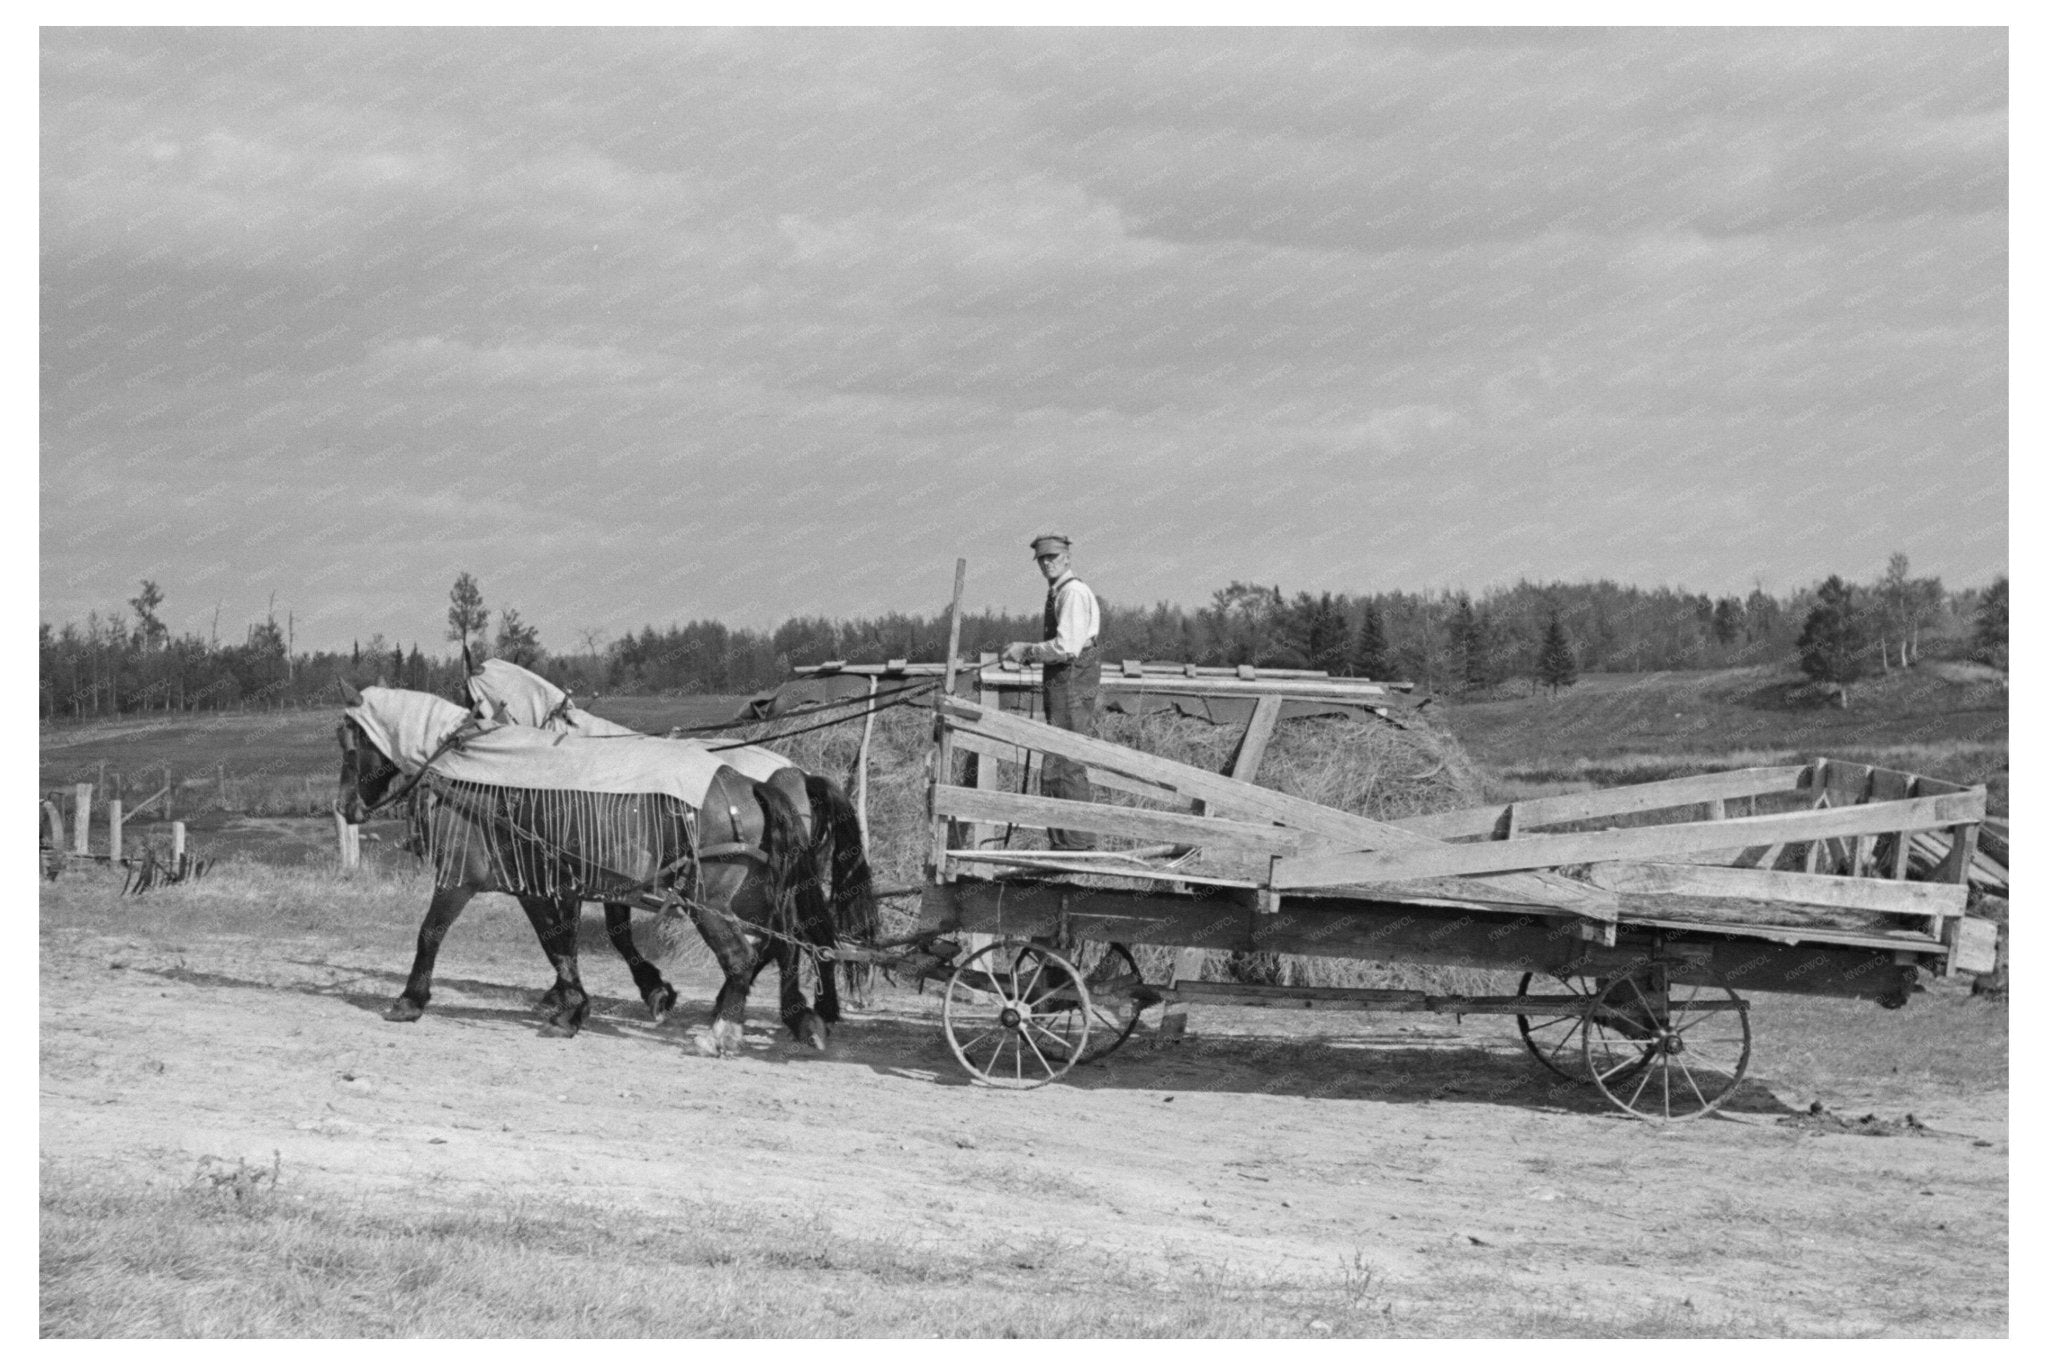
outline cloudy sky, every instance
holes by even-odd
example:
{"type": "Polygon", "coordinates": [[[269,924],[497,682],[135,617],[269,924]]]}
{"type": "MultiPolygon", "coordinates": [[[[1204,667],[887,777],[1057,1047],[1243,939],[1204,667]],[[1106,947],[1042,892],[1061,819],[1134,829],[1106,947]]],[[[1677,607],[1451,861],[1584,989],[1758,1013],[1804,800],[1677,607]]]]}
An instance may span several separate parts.
{"type": "Polygon", "coordinates": [[[40,614],[53,624],[115,605],[155,578],[172,628],[239,636],[274,596],[304,649],[382,633],[438,649],[456,571],[539,626],[546,646],[707,615],[737,624],[942,607],[956,556],[970,560],[968,603],[1034,610],[1041,594],[1024,542],[1041,529],[1071,533],[1082,572],[1111,601],[1199,603],[1233,577],[1310,590],[1422,589],[1599,576],[1720,593],[1879,573],[1892,550],[1960,587],[2007,566],[2007,45],[2002,31],[197,31],[42,30],[40,614]]]}

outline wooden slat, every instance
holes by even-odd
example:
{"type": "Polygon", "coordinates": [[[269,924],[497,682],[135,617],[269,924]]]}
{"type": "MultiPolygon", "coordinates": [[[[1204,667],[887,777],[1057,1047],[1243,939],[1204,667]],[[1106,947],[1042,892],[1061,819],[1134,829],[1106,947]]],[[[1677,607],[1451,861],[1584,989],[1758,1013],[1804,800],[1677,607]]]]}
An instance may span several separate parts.
{"type": "MultiPolygon", "coordinates": [[[[1182,810],[1190,809],[1195,803],[1171,789],[1092,766],[1085,766],[1091,784],[1154,800],[1182,810]]],[[[954,742],[957,750],[1015,765],[1021,769],[1030,751],[1014,744],[994,740],[966,731],[954,730],[954,742]]]]}
{"type": "Polygon", "coordinates": [[[1048,850],[984,850],[953,850],[948,857],[958,864],[972,863],[1047,872],[1150,879],[1171,884],[1187,884],[1237,889],[1249,892],[1258,890],[1258,883],[1247,880],[1176,871],[1168,875],[1164,869],[1154,869],[1102,860],[1088,860],[1048,850]]]}
{"type": "MultiPolygon", "coordinates": [[[[1171,788],[1231,817],[1268,820],[1322,836],[1335,847],[1439,847],[1433,840],[1413,832],[1163,758],[949,698],[939,703],[946,716],[991,737],[1112,769],[1171,788]]],[[[1533,873],[1500,878],[1504,889],[1521,891],[1561,910],[1611,923],[1618,908],[1610,893],[1553,874],[1533,873]]]]}
{"type": "Polygon", "coordinates": [[[1300,831],[1279,826],[1010,793],[939,784],[934,793],[937,812],[961,818],[1042,828],[1058,828],[1139,839],[1178,841],[1256,855],[1299,852],[1305,838],[1300,831]]]}
{"type": "Polygon", "coordinates": [[[1282,707],[1282,700],[1277,694],[1265,693],[1258,698],[1239,745],[1238,752],[1230,770],[1230,777],[1243,782],[1254,782],[1267,747],[1275,731],[1282,707]]]}
{"type": "MultiPolygon", "coordinates": [[[[1516,829],[1524,832],[1542,826],[1700,804],[1716,799],[1785,793],[1799,790],[1804,765],[1742,769],[1600,790],[1516,801],[1516,829]]],[[[1493,835],[1507,806],[1493,805],[1403,818],[1395,823],[1398,827],[1439,839],[1493,835]]]]}
{"type": "Polygon", "coordinates": [[[1587,874],[1590,881],[1618,893],[1662,894],[1790,903],[1935,918],[1960,915],[1964,910],[1965,888],[1956,885],[1808,875],[1799,873],[1703,865],[1632,861],[1595,864],[1587,874]]]}
{"type": "Polygon", "coordinates": [[[1282,860],[1275,867],[1273,884],[1277,889],[1358,884],[1441,876],[1466,876],[1623,859],[1656,859],[1663,855],[1801,840],[1813,841],[1857,833],[1957,824],[1981,818],[1985,798],[1981,789],[1963,795],[1935,797],[1874,807],[1856,806],[1719,821],[1608,830],[1581,834],[1532,835],[1510,841],[1451,844],[1282,860]]]}

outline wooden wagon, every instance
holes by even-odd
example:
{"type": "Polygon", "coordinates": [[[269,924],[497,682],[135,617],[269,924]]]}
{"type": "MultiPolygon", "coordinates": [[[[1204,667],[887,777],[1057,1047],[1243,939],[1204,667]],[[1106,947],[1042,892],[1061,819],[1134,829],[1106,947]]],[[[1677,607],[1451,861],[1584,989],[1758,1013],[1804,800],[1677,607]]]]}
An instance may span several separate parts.
{"type": "Polygon", "coordinates": [[[1661,1121],[1704,1115],[1732,1095],[1748,1070],[1751,1034],[1745,992],[1788,992],[1904,1005],[1921,974],[1990,971],[1996,928],[1969,913],[1974,889],[2005,893],[2004,845],[1983,830],[1986,791],[1883,768],[1822,759],[1484,806],[1380,823],[1249,782],[1279,705],[1262,701],[1252,715],[1232,773],[1220,774],[1058,728],[949,689],[936,703],[928,872],[916,935],[879,953],[946,981],[946,1034],[966,1070],[990,1085],[1041,1085],[1121,1044],[1147,1006],[1190,1003],[1510,1015],[1533,1057],[1560,1074],[1590,1083],[1626,1112],[1661,1121]],[[1404,990],[1260,986],[1195,980],[1188,951],[1172,981],[1144,982],[1128,946],[1146,944],[1520,971],[1515,994],[1463,995],[1404,990]],[[1030,793],[1020,777],[1047,755],[1084,764],[1102,802],[1069,802],[1030,793]],[[1004,831],[1047,828],[1087,831],[1125,847],[1084,854],[1012,846],[1004,831]]]}

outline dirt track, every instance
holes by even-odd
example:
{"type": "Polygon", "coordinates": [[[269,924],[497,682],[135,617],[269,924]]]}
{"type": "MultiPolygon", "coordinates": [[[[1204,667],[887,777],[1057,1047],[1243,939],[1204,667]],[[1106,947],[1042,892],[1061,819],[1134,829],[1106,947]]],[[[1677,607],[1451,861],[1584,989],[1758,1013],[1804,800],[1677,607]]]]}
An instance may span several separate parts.
{"type": "Polygon", "coordinates": [[[1562,1312],[1673,1311],[1806,1333],[1998,1334],[2006,1331],[2006,1097],[1830,1093],[1832,1109],[1910,1108],[1933,1134],[1883,1138],[1816,1134],[1779,1121],[1811,1097],[1751,1089],[1730,1116],[1658,1131],[1547,1082],[1498,1022],[1196,1010],[1187,1042],[1133,1045],[1075,1082],[1018,1094],[965,1085],[936,1027],[933,995],[894,994],[838,1031],[828,1055],[802,1052],[778,1038],[758,992],[744,1056],[718,1062],[694,1048],[710,985],[686,980],[678,1015],[654,1030],[612,959],[587,967],[599,1012],[577,1040],[543,1038],[530,1006],[545,980],[530,941],[509,914],[450,948],[429,1017],[411,1026],[381,1020],[404,966],[389,949],[220,935],[179,941],[181,952],[46,924],[41,953],[41,1149],[46,1161],[108,1166],[157,1181],[187,1180],[203,1155],[268,1164],[274,1149],[297,1187],[374,1198],[384,1191],[438,1204],[523,1191],[629,1207],[706,1197],[819,1214],[837,1231],[922,1246],[1009,1239],[1021,1250],[1077,1241],[1166,1268],[1191,1262],[1332,1274],[1362,1263],[1395,1287],[1452,1278],[1562,1312]]]}

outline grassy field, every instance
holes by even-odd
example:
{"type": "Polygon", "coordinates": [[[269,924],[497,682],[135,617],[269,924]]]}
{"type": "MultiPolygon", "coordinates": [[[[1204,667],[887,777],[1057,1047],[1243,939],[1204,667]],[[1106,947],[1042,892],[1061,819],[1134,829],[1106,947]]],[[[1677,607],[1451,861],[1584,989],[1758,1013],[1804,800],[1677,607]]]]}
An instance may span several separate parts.
{"type": "Polygon", "coordinates": [[[1821,756],[1893,767],[1947,780],[1988,785],[1993,815],[2006,813],[2009,784],[2009,708],[2004,676],[1972,664],[1932,663],[1855,685],[1848,710],[1816,702],[1790,670],[1755,668],[1689,673],[1590,675],[1560,694],[1475,702],[1444,701],[1440,723],[1451,730],[1487,773],[1499,800],[1573,787],[1601,787],[1742,766],[1775,764],[1821,756]]]}

